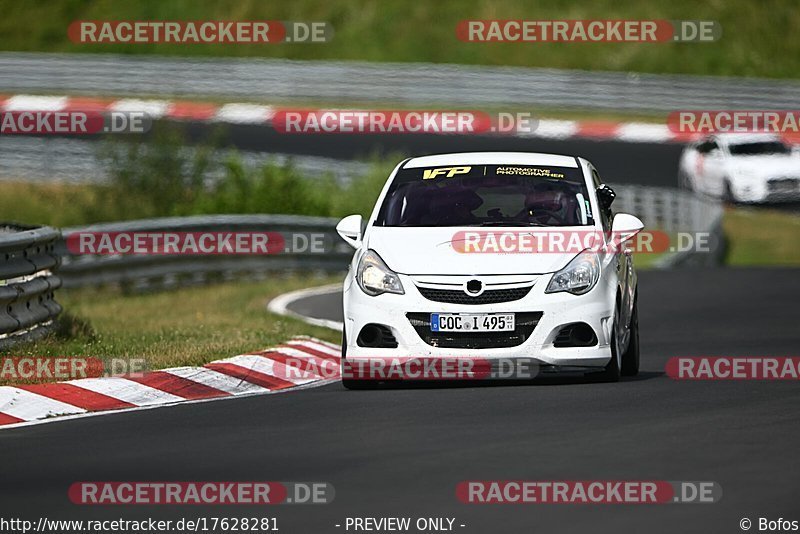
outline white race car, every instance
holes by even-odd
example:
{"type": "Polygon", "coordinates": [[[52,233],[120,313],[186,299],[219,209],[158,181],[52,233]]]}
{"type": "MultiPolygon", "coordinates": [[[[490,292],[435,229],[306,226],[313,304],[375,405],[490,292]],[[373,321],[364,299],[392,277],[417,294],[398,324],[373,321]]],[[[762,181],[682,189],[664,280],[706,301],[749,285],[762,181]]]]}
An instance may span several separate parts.
{"type": "MultiPolygon", "coordinates": [[[[336,227],[341,237],[356,249],[343,289],[344,321],[342,356],[348,361],[399,358],[480,357],[487,360],[535,359],[541,371],[578,371],[611,381],[639,372],[637,278],[629,250],[622,246],[611,247],[612,234],[625,243],[644,227],[641,221],[632,215],[611,213],[614,191],[603,183],[590,161],[570,156],[531,153],[489,152],[436,155],[406,159],[390,175],[367,222],[359,215],[347,216],[336,227]],[[546,232],[592,237],[592,247],[541,248],[468,253],[464,239],[469,232],[495,235],[523,236],[546,232]]],[[[352,376],[342,378],[346,388],[364,387],[364,382],[352,376]]]]}
{"type": "Polygon", "coordinates": [[[729,133],[709,136],[687,146],[682,153],[679,166],[679,182],[682,187],[731,202],[754,203],[800,201],[800,156],[777,135],[769,134],[753,134],[729,133]]]}

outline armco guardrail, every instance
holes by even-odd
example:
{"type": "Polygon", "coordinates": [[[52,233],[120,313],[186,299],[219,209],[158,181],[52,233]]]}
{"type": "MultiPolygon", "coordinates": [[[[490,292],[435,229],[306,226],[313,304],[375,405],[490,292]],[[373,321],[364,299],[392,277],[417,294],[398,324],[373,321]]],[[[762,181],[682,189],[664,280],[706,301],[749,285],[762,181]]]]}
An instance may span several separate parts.
{"type": "Polygon", "coordinates": [[[57,249],[63,259],[60,271],[66,287],[105,285],[117,285],[130,292],[159,290],[223,280],[231,280],[244,277],[261,278],[267,273],[299,271],[337,272],[346,269],[353,250],[339,238],[335,231],[336,220],[328,218],[284,215],[215,215],[151,219],[94,225],[88,227],[63,229],[64,238],[78,232],[280,232],[289,240],[295,235],[315,235],[319,237],[317,249],[312,249],[312,244],[297,238],[300,242],[292,244],[292,252],[260,255],[81,255],[71,253],[63,241],[57,249]]]}
{"type": "Polygon", "coordinates": [[[212,59],[80,54],[2,53],[0,57],[0,91],[9,92],[27,91],[41,93],[57,91],[106,96],[118,95],[234,97],[250,99],[293,101],[326,100],[340,102],[383,102],[483,106],[525,105],[580,109],[667,111],[683,109],[797,109],[800,105],[800,83],[792,81],[701,76],[641,74],[513,67],[489,67],[443,64],[267,60],[261,59],[212,59]]]}
{"type": "Polygon", "coordinates": [[[20,341],[36,339],[53,329],[55,319],[62,310],[61,306],[55,301],[54,292],[61,284],[60,278],[53,273],[59,264],[59,258],[54,249],[61,232],[48,227],[40,228],[0,224],[0,349],[4,349],[20,341]]]}
{"type": "Polygon", "coordinates": [[[617,192],[617,198],[613,207],[616,212],[629,213],[640,217],[648,229],[657,229],[665,232],[674,238],[678,233],[691,234],[692,245],[699,245],[708,250],[704,251],[688,247],[689,243],[678,243],[675,250],[666,252],[656,263],[656,267],[669,268],[684,266],[708,266],[720,264],[726,247],[721,225],[723,210],[721,203],[714,199],[698,196],[688,191],[666,188],[629,185],[614,187],[617,192]]]}

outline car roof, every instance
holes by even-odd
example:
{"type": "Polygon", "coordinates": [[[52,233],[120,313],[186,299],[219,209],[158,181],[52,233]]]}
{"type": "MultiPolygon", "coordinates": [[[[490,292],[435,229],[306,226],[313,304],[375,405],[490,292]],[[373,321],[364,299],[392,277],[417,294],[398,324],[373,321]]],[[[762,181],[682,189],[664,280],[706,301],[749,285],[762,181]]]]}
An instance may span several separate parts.
{"type": "Polygon", "coordinates": [[[452,165],[482,165],[486,164],[505,165],[538,165],[578,168],[578,163],[575,157],[555,154],[520,152],[501,152],[484,152],[456,153],[432,155],[412,158],[406,162],[403,168],[430,167],[452,165]]]}
{"type": "Polygon", "coordinates": [[[752,143],[757,142],[782,141],[782,138],[778,135],[770,133],[720,133],[713,136],[730,145],[752,143]]]}

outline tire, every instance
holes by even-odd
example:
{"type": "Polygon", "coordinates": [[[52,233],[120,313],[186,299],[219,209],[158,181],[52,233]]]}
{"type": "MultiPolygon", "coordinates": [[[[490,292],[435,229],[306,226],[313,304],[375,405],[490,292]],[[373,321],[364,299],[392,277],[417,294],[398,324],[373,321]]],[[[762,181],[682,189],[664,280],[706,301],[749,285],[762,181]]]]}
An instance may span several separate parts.
{"type": "MultiPolygon", "coordinates": [[[[354,378],[346,378],[342,377],[341,380],[343,386],[349,390],[362,390],[373,389],[377,387],[378,383],[377,381],[353,379],[354,378]]],[[[346,333],[343,330],[342,339],[341,358],[342,360],[346,359],[347,345],[346,333]]]]}
{"type": "Polygon", "coordinates": [[[378,382],[376,381],[361,380],[355,379],[346,379],[342,378],[342,384],[346,389],[351,390],[363,390],[378,389],[378,382]]]}
{"type": "Polygon", "coordinates": [[[680,170],[678,174],[678,184],[679,188],[689,191],[694,191],[694,189],[688,174],[684,170],[680,170]]]}
{"type": "Polygon", "coordinates": [[[622,357],[621,376],[635,376],[639,373],[640,355],[639,333],[638,322],[638,293],[634,298],[633,309],[629,326],[630,334],[628,346],[622,357]]]}

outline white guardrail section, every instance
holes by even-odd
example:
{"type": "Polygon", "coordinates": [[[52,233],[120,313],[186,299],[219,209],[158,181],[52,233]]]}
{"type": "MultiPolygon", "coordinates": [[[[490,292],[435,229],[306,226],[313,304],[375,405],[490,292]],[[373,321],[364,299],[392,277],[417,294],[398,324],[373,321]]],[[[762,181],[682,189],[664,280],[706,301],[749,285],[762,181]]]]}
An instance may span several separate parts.
{"type": "Polygon", "coordinates": [[[670,111],[683,109],[797,109],[800,105],[800,84],[796,81],[702,76],[642,74],[514,67],[493,67],[415,63],[384,63],[217,58],[178,58],[84,54],[0,53],[0,92],[67,93],[104,96],[121,95],[233,97],[249,100],[322,100],[340,102],[383,102],[489,106],[529,105],[581,109],[648,111],[670,111]]]}
{"type": "Polygon", "coordinates": [[[665,188],[630,185],[613,186],[617,194],[613,207],[615,212],[633,214],[640,218],[645,224],[646,229],[663,231],[670,236],[670,245],[676,249],[665,253],[654,263],[656,268],[669,268],[681,266],[710,266],[720,264],[725,253],[725,240],[721,225],[723,213],[723,206],[718,200],[696,195],[689,191],[665,188]],[[678,234],[687,234],[683,243],[678,242],[678,234]],[[690,239],[692,246],[688,248],[690,239]]]}

